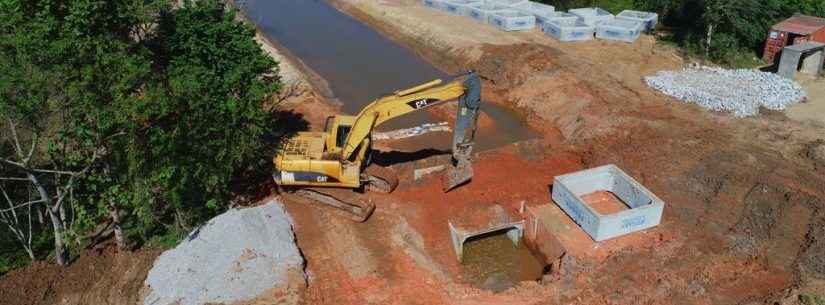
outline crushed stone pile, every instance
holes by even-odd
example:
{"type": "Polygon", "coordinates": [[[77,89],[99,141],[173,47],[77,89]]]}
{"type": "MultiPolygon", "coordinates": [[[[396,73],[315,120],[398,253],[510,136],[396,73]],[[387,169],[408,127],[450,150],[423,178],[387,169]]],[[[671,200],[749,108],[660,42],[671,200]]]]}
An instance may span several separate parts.
{"type": "Polygon", "coordinates": [[[144,283],[148,292],[144,300],[144,305],[197,305],[211,303],[232,303],[254,299],[259,295],[285,287],[302,286],[293,282],[306,281],[303,270],[304,260],[296,244],[291,220],[280,203],[274,200],[264,205],[252,208],[230,210],[212,219],[201,227],[195,230],[176,247],[163,253],[155,262],[144,283]]]}
{"type": "Polygon", "coordinates": [[[774,110],[784,110],[787,106],[802,101],[806,98],[806,94],[802,87],[794,81],[771,73],[748,69],[737,69],[731,70],[715,67],[697,66],[686,68],[681,71],[661,71],[654,75],[645,77],[646,83],[652,88],[683,101],[694,103],[706,108],[717,111],[727,111],[738,117],[744,117],[758,114],[760,106],[774,110]]]}

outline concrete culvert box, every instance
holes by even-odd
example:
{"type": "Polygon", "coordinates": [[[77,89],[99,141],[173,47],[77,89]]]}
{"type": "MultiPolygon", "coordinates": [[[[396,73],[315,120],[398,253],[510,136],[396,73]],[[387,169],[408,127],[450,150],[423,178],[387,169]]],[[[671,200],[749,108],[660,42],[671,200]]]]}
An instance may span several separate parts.
{"type": "Polygon", "coordinates": [[[511,7],[518,6],[528,2],[528,0],[485,0],[486,3],[499,5],[511,7]]]}
{"type": "Polygon", "coordinates": [[[497,11],[490,15],[489,20],[490,24],[504,31],[520,31],[529,30],[535,27],[535,16],[514,10],[497,11]]]}
{"type": "Polygon", "coordinates": [[[664,206],[664,202],[613,164],[555,177],[552,192],[552,199],[587,233],[596,241],[601,241],[656,226],[660,223],[664,206]],[[607,215],[602,215],[584,201],[582,197],[599,191],[607,191],[623,202],[628,209],[607,215]]]}
{"type": "Polygon", "coordinates": [[[643,24],[636,21],[615,19],[601,23],[597,26],[596,37],[600,39],[620,41],[631,43],[639,38],[643,24]]]}
{"type": "Polygon", "coordinates": [[[479,0],[448,0],[444,2],[444,10],[450,13],[461,16],[470,16],[470,10],[472,5],[479,4],[483,3],[479,0]]]}
{"type": "Polygon", "coordinates": [[[422,4],[426,7],[439,10],[446,10],[445,3],[447,1],[441,0],[422,0],[422,4]]]}
{"type": "Polygon", "coordinates": [[[642,30],[648,32],[652,31],[658,23],[658,14],[650,12],[646,12],[629,10],[625,10],[616,15],[616,19],[635,21],[643,24],[642,30]]]}
{"type": "Polygon", "coordinates": [[[548,35],[560,41],[566,42],[592,40],[594,37],[595,27],[587,25],[579,19],[557,19],[555,20],[551,20],[546,22],[543,27],[543,32],[548,35]]]}
{"type": "Polygon", "coordinates": [[[551,21],[569,20],[570,22],[574,22],[580,18],[575,15],[565,12],[560,12],[554,11],[554,12],[541,15],[536,15],[536,24],[543,29],[546,24],[551,21]]]}
{"type": "Polygon", "coordinates": [[[489,23],[489,19],[492,14],[496,12],[503,11],[512,10],[510,7],[498,4],[482,3],[471,5],[469,9],[469,17],[470,17],[480,22],[489,23]]]}
{"type": "Polygon", "coordinates": [[[591,26],[595,26],[603,22],[608,21],[614,19],[614,15],[607,11],[603,9],[596,7],[586,8],[572,9],[568,11],[568,12],[577,16],[586,24],[591,26]]]}
{"type": "Polygon", "coordinates": [[[512,7],[514,9],[522,13],[529,14],[535,16],[537,25],[540,26],[544,23],[542,22],[548,18],[546,17],[552,17],[555,12],[555,7],[549,5],[536,2],[529,1],[512,7]],[[540,24],[539,19],[540,16],[544,18],[540,24]]]}

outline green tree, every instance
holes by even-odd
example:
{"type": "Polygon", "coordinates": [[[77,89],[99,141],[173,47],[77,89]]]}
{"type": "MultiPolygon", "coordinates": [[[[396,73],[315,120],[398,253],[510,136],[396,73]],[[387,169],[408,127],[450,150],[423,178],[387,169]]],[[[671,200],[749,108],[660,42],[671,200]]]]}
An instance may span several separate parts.
{"type": "Polygon", "coordinates": [[[265,159],[269,115],[262,102],[278,90],[277,65],[254,40],[254,30],[236,20],[234,11],[221,0],[185,1],[175,8],[167,0],[59,1],[0,0],[0,116],[3,126],[0,136],[0,171],[3,189],[33,188],[37,196],[24,192],[7,192],[9,209],[44,208],[50,219],[56,260],[63,265],[67,262],[68,245],[86,243],[85,236],[101,228],[100,223],[109,223],[119,244],[125,245],[125,229],[142,240],[163,231],[166,223],[184,229],[225,207],[227,184],[237,174],[265,159]]]}

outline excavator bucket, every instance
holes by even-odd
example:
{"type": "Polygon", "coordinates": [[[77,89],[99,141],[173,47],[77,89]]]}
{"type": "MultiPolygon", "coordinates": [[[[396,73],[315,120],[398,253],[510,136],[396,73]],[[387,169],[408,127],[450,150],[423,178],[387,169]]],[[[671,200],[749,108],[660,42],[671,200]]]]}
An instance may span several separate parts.
{"type": "Polygon", "coordinates": [[[460,98],[454,131],[452,151],[452,167],[448,169],[442,179],[443,191],[448,192],[453,189],[470,181],[473,176],[473,172],[472,165],[470,161],[473,148],[477,124],[481,101],[481,86],[479,76],[471,70],[464,82],[467,93],[460,98]]]}
{"type": "Polygon", "coordinates": [[[443,191],[447,192],[470,181],[473,176],[473,170],[472,165],[469,160],[457,160],[455,165],[448,169],[442,178],[443,191]]]}

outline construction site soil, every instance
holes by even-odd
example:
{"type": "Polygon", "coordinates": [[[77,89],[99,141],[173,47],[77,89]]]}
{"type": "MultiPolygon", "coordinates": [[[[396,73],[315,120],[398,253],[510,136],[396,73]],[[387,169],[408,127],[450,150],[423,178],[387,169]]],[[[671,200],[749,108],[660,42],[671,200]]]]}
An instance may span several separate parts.
{"type": "MultiPolygon", "coordinates": [[[[474,181],[445,195],[436,174],[414,181],[412,171],[444,160],[444,152],[433,150],[397,151],[390,142],[380,144],[376,162],[396,169],[403,182],[393,194],[368,194],[378,208],[366,223],[356,223],[298,197],[282,195],[288,211],[294,220],[297,241],[307,261],[309,281],[301,303],[314,304],[798,304],[798,294],[825,294],[825,129],[814,124],[789,119],[783,113],[767,111],[753,118],[737,118],[675,101],[646,87],[641,77],[663,69],[677,69],[685,63],[673,49],[658,44],[648,35],[631,44],[594,41],[562,45],[539,32],[507,33],[461,18],[424,8],[415,0],[332,0],[334,5],[452,74],[468,67],[477,70],[484,80],[484,100],[517,110],[543,137],[479,153],[474,161],[474,181]],[[454,255],[446,222],[480,208],[496,205],[512,210],[551,203],[549,190],[555,175],[612,163],[620,167],[667,203],[660,226],[596,244],[567,217],[560,225],[569,229],[569,234],[557,237],[567,253],[540,278],[500,292],[476,288],[454,255]]],[[[0,300],[4,304],[137,304],[141,284],[156,252],[114,253],[107,250],[85,254],[65,270],[43,263],[12,272],[0,279],[0,300]]],[[[317,95],[294,109],[316,129],[330,108],[317,95]]],[[[609,202],[610,194],[592,194],[593,202],[609,202]]],[[[607,211],[622,207],[600,206],[607,211]]]]}

